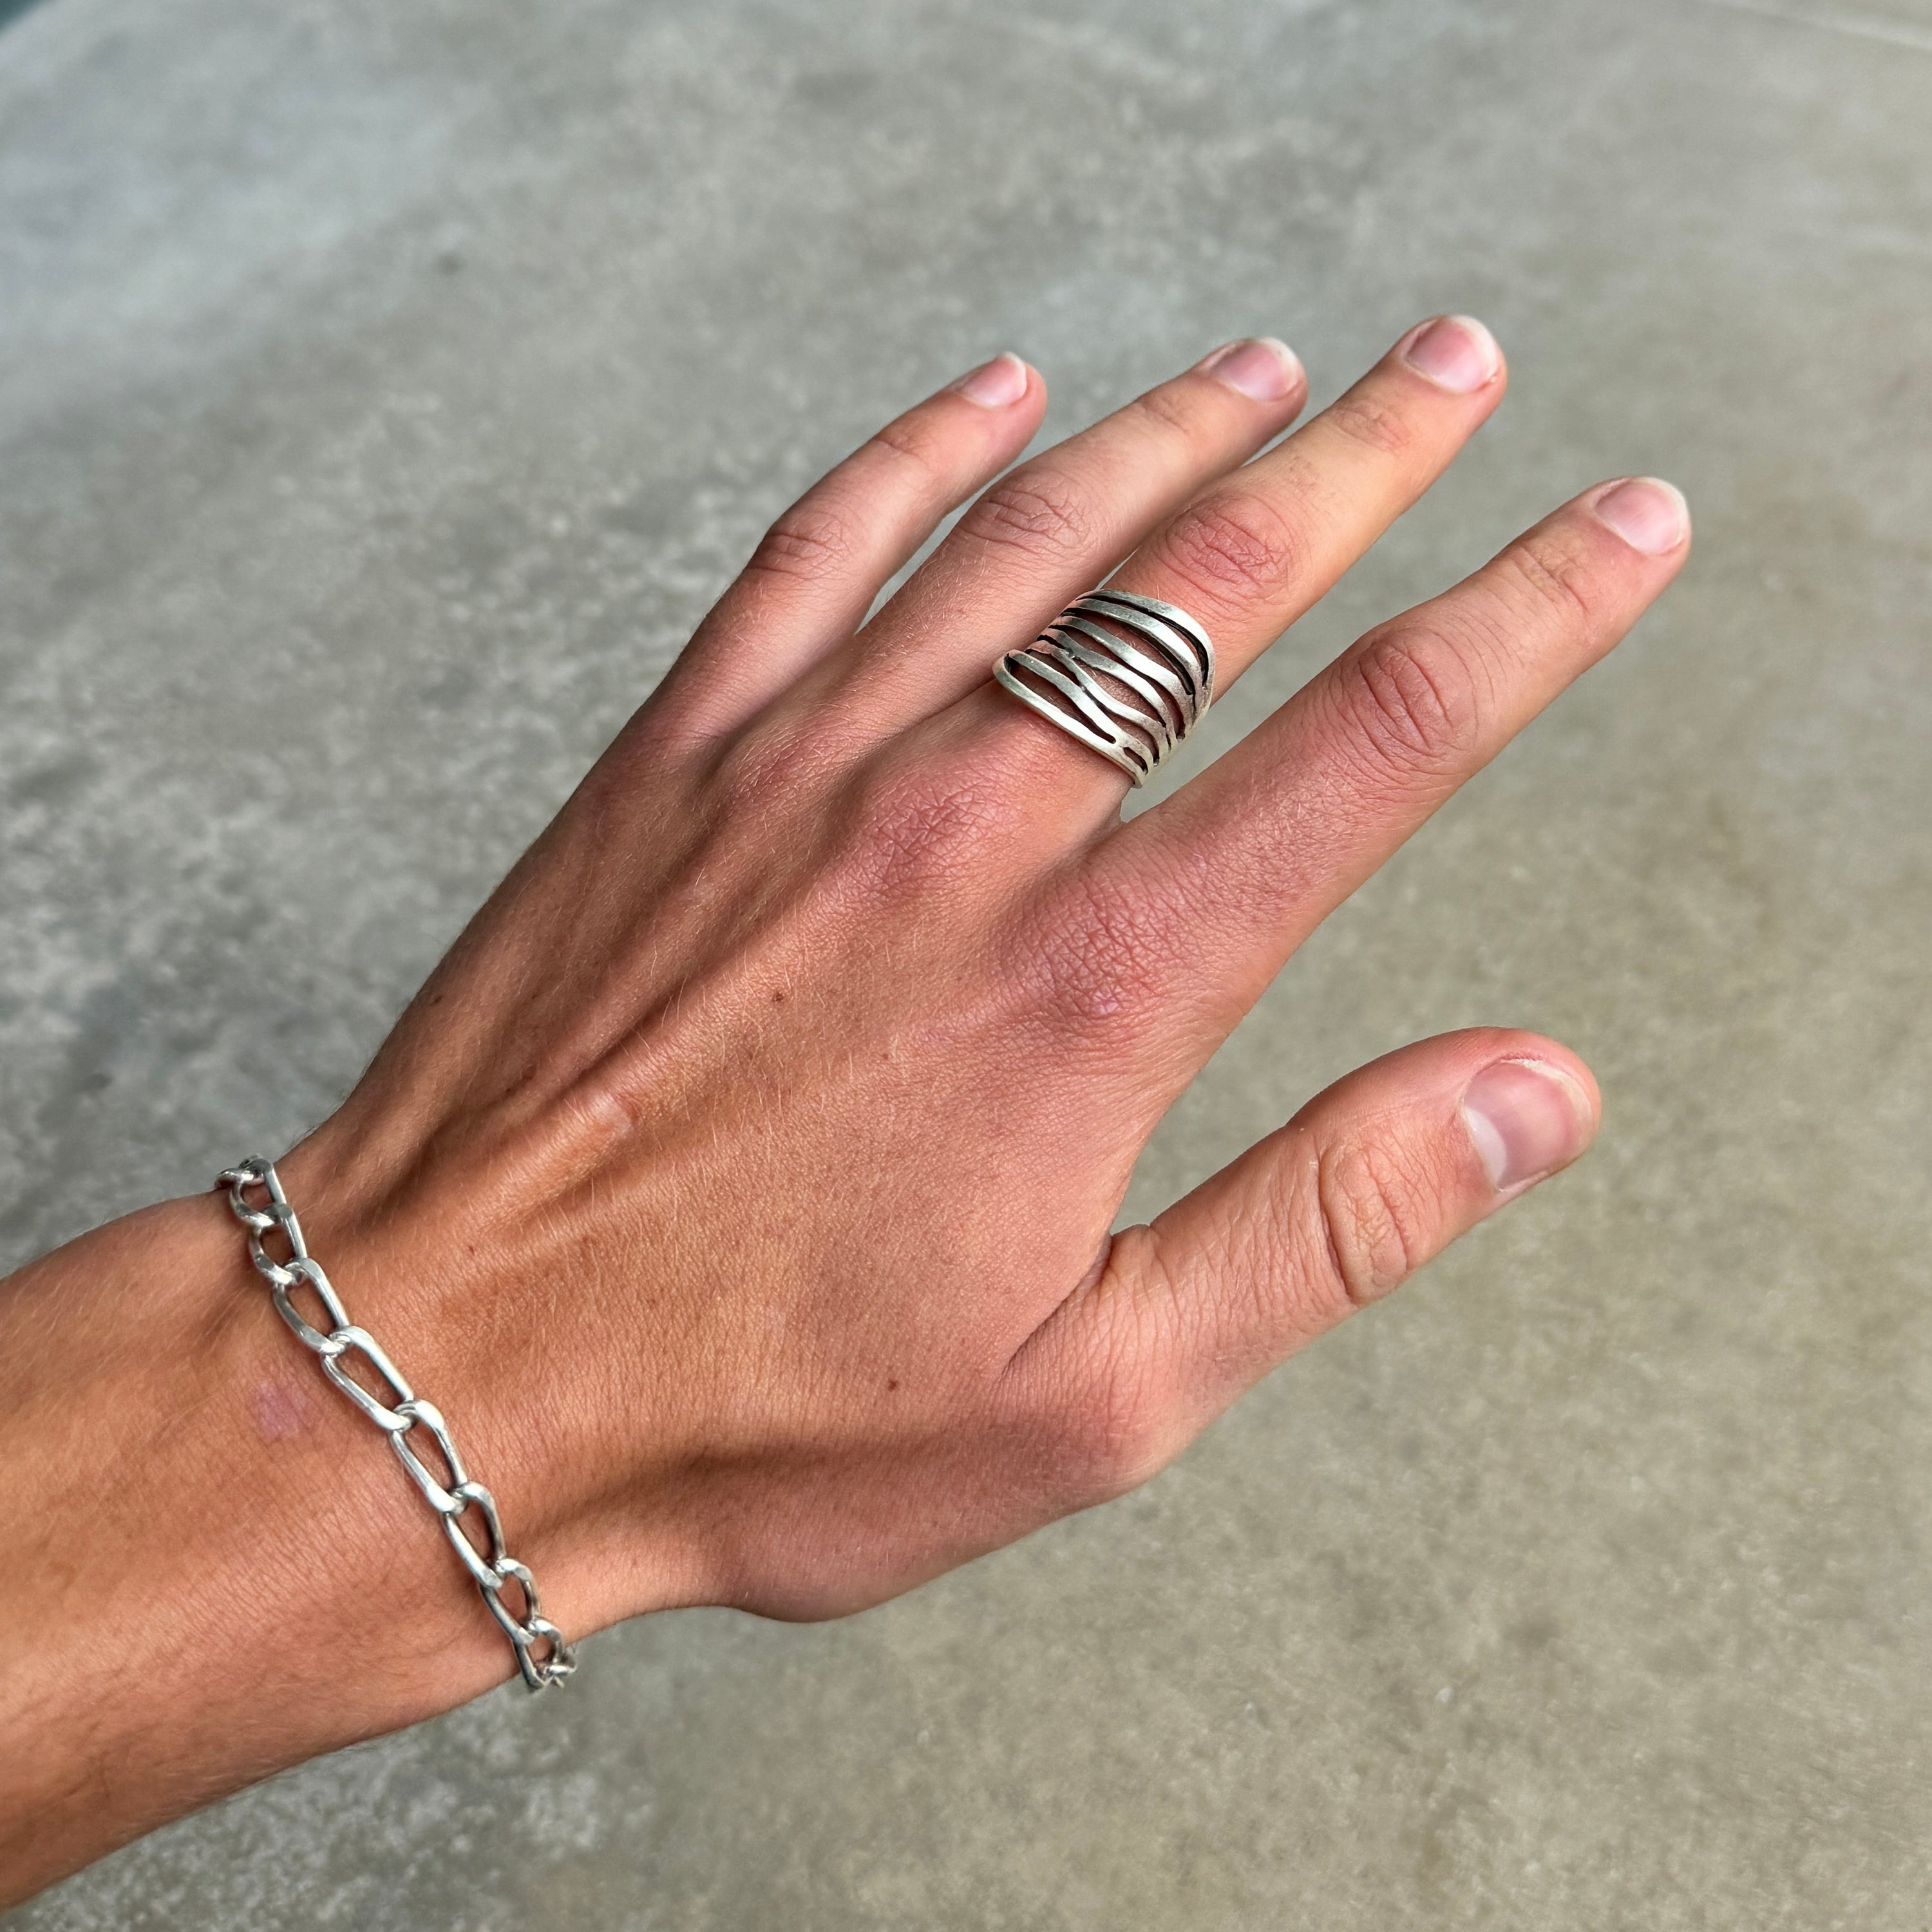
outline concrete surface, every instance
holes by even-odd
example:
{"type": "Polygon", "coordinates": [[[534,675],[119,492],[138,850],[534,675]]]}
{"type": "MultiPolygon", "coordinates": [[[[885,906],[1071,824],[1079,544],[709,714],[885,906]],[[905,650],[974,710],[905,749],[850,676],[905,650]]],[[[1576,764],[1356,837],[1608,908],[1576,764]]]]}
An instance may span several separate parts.
{"type": "Polygon", "coordinates": [[[418,977],[649,683],[786,495],[908,398],[1009,344],[1046,368],[1064,429],[1241,330],[1286,334],[1328,393],[1416,316],[1453,304],[1486,315],[1514,353],[1514,397],[1450,482],[1216,716],[1225,744],[1358,628],[1458,574],[1564,493],[1626,470],[1675,476],[1700,515],[1699,557],[1667,604],[1312,943],[1161,1132],[1132,1206],[1158,1206],[1351,1064],[1408,1038],[1478,1020],[1544,1026],[1592,1057],[1610,1101],[1606,1137],[1585,1168],[1484,1230],[1403,1294],[1280,1374],[1155,1485],[874,1614],[818,1630],[691,1613],[592,1641],[579,1687],[538,1707],[507,1692],[420,1732],[314,1766],[131,1849],[7,1918],[7,1932],[952,1928],[1923,1928],[1932,1892],[1928,940],[1932,790],[1932,0],[1194,0],[900,1],[47,1],[0,34],[1,1244],[11,1260],[296,1132],[337,1100],[418,977]]]}

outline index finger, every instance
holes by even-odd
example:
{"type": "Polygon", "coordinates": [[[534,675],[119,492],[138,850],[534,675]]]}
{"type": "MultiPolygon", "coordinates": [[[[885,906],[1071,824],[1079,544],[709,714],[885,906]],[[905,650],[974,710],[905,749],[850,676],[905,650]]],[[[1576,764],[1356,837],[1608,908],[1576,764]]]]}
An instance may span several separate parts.
{"type": "Polygon", "coordinates": [[[1186,926],[1192,958],[1216,961],[1212,975],[1189,970],[1171,996],[1216,1035],[1231,1028],[1306,934],[1563,689],[1615,646],[1676,574],[1690,551],[1690,521],[1682,496],[1670,484],[1640,478],[1600,485],[1561,508],[1452,590],[1367,633],[1206,772],[1103,842],[1088,862],[1088,896],[1161,902],[1161,916],[1186,926]]]}

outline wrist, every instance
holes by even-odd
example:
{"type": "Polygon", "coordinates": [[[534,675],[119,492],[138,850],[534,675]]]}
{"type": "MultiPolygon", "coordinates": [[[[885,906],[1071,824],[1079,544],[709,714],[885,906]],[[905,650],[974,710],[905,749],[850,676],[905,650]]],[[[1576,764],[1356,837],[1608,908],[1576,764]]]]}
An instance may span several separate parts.
{"type": "Polygon", "coordinates": [[[10,1741],[0,1774],[0,1895],[28,1890],[176,1814],[313,1755],[434,1715],[502,1681],[512,1666],[508,1646],[399,1468],[274,1314],[223,1199],[214,1193],[156,1207],[98,1230],[26,1268],[0,1288],[0,1528],[28,1591],[17,1638],[0,1659],[0,1730],[10,1741]],[[81,1787],[100,1795],[86,1808],[58,1802],[81,1787]]]}
{"type": "MultiPolygon", "coordinates": [[[[574,1270],[554,1234],[560,1216],[544,1177],[441,1148],[424,1154],[415,1138],[358,1130],[344,1111],[276,1164],[285,1190],[352,1322],[374,1333],[418,1394],[439,1407],[472,1476],[494,1492],[508,1543],[540,1584],[544,1612],[571,1641],[625,1618],[704,1598],[704,1552],[680,1521],[677,1436],[642,1355],[599,1345],[609,1332],[608,1297],[574,1270]],[[409,1144],[387,1160],[370,1156],[370,1144],[388,1139],[409,1144]]],[[[326,1383],[262,1295],[262,1310],[277,1337],[362,1434],[372,1432],[326,1383]]],[[[434,1520],[398,1471],[397,1486],[433,1533],[434,1520]]]]}

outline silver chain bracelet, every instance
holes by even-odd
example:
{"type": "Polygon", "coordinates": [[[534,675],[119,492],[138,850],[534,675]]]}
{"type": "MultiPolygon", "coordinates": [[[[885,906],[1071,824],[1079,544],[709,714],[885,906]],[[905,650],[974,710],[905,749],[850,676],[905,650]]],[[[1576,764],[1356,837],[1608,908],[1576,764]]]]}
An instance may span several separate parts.
{"type": "Polygon", "coordinates": [[[472,1578],[489,1611],[510,1640],[525,1684],[533,1692],[560,1682],[574,1670],[577,1660],[559,1630],[541,1615],[538,1588],[530,1570],[507,1553],[495,1501],[485,1486],[470,1478],[442,1416],[433,1403],[418,1397],[370,1334],[352,1323],[322,1267],[309,1255],[296,1212],[287,1200],[272,1162],[252,1156],[219,1176],[232,1212],[247,1230],[250,1261],[268,1286],[276,1310],[298,1339],[318,1357],[323,1373],[383,1432],[400,1463],[437,1516],[442,1530],[472,1578]],[[396,1400],[391,1407],[348,1374],[343,1358],[358,1354],[380,1378],[396,1400]],[[290,1294],[304,1282],[315,1292],[332,1325],[326,1331],[311,1324],[293,1304],[290,1294]],[[412,1447],[410,1438],[419,1429],[433,1439],[448,1475],[446,1484],[412,1447]],[[480,1516],[488,1538],[487,1550],[478,1550],[461,1522],[472,1509],[480,1516]],[[264,1247],[264,1238],[278,1229],[288,1244],[289,1258],[279,1262],[264,1247]],[[504,1600],[506,1587],[514,1583],[521,1594],[520,1615],[504,1600]],[[265,1190],[266,1200],[252,1205],[247,1196],[251,1187],[265,1190]]]}

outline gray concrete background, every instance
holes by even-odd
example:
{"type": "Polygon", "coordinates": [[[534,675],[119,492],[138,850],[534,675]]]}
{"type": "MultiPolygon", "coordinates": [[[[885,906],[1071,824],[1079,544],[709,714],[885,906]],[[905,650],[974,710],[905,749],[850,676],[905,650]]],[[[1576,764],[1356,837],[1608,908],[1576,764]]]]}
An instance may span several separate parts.
{"type": "Polygon", "coordinates": [[[422,973],[656,674],[780,502],[883,416],[1002,346],[1046,370],[1064,430],[1238,332],[1286,334],[1330,394],[1414,317],[1448,306],[1486,315],[1514,356],[1513,398],[1446,484],[1215,715],[1225,745],[1358,628],[1460,574],[1562,494],[1627,470],[1676,477],[1700,515],[1698,557],[1664,606],[1312,941],[1161,1130],[1130,1206],[1158,1207],[1350,1064],[1411,1037],[1477,1021],[1545,1027],[1592,1058],[1609,1108],[1594,1156],[1260,1390],[1151,1487],[868,1616],[814,1630],[686,1613],[592,1640],[578,1688],[536,1706],[506,1693],[416,1732],[313,1766],[129,1850],[7,1918],[8,1931],[956,1928],[1924,1928],[1932,1883],[1927,1019],[1932,673],[1932,1],[1482,0],[897,1],[48,1],[0,34],[0,1247],[10,1261],[296,1133],[334,1103],[422,973]]]}

